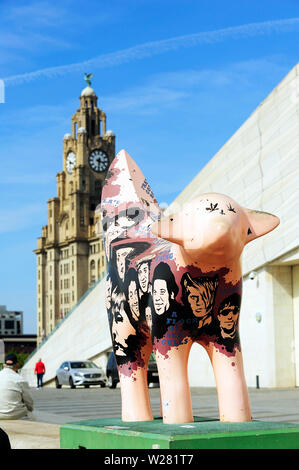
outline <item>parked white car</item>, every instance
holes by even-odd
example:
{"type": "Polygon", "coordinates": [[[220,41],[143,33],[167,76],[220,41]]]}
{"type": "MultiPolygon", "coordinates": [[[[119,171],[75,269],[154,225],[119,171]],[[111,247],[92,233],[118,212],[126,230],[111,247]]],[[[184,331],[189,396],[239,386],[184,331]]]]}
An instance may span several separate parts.
{"type": "Polygon", "coordinates": [[[107,378],[105,373],[102,368],[101,368],[91,361],[64,361],[61,365],[57,370],[55,380],[56,388],[61,388],[62,385],[68,385],[72,388],[77,388],[75,387],[81,385],[87,388],[91,385],[100,385],[101,387],[105,387],[107,383],[107,378]]]}

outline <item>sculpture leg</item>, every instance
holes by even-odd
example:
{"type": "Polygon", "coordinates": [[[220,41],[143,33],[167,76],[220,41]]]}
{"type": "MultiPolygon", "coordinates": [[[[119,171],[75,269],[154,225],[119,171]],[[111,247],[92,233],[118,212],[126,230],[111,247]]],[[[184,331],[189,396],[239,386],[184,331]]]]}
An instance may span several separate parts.
{"type": "Polygon", "coordinates": [[[160,387],[162,401],[163,423],[168,424],[193,422],[193,417],[187,367],[189,354],[191,346],[191,341],[186,344],[173,348],[167,352],[167,356],[160,354],[158,350],[155,351],[155,355],[159,373],[160,387]]]}
{"type": "Polygon", "coordinates": [[[231,422],[240,422],[251,421],[251,411],[248,392],[244,374],[242,353],[237,348],[234,356],[228,356],[220,352],[212,342],[206,349],[210,358],[213,368],[217,388],[219,411],[220,421],[231,422]]]}
{"type": "Polygon", "coordinates": [[[122,420],[127,422],[132,421],[144,421],[153,420],[153,418],[147,380],[147,370],[149,358],[152,350],[151,346],[142,351],[145,363],[143,368],[138,367],[130,377],[125,375],[119,371],[121,391],[122,411],[122,420]]]}

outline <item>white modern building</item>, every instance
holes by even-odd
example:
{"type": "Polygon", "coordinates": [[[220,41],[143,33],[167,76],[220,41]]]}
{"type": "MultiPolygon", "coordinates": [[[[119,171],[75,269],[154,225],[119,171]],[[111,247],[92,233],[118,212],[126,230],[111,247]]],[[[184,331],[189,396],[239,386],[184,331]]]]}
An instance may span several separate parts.
{"type": "MultiPolygon", "coordinates": [[[[240,323],[240,331],[247,385],[255,388],[258,375],[260,387],[293,387],[299,385],[299,222],[297,200],[299,196],[299,63],[259,106],[238,130],[190,183],[168,209],[168,213],[174,211],[177,205],[182,205],[198,194],[208,192],[217,192],[229,195],[245,207],[273,213],[280,218],[280,226],[272,232],[246,246],[243,255],[243,266],[244,284],[240,323]]],[[[22,372],[34,386],[35,380],[33,373],[35,361],[41,356],[47,366],[46,383],[53,384],[56,369],[62,361],[75,358],[93,359],[100,364],[105,364],[111,343],[105,309],[103,280],[99,280],[53,331],[26,363],[22,372]]],[[[215,386],[212,369],[205,351],[198,345],[193,345],[189,362],[189,377],[191,386],[215,386]]]]}

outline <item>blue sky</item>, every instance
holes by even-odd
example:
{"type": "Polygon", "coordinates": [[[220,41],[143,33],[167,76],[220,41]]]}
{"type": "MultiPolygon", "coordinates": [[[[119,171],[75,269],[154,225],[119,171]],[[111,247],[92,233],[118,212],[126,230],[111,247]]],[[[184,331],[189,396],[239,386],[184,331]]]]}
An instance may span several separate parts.
{"type": "Polygon", "coordinates": [[[62,139],[64,134],[71,131],[71,117],[79,105],[78,97],[85,86],[84,72],[93,73],[92,86],[99,96],[98,105],[107,113],[107,128],[115,131],[117,152],[123,148],[135,159],[145,174],[159,202],[170,203],[232,135],[299,60],[299,4],[298,0],[132,0],[84,0],[39,1],[1,0],[0,5],[0,76],[5,86],[5,102],[0,104],[0,158],[1,164],[0,233],[1,267],[0,302],[10,310],[24,310],[24,333],[36,333],[36,270],[34,250],[43,224],[47,223],[47,200],[56,195],[56,173],[62,169],[62,139]]]}

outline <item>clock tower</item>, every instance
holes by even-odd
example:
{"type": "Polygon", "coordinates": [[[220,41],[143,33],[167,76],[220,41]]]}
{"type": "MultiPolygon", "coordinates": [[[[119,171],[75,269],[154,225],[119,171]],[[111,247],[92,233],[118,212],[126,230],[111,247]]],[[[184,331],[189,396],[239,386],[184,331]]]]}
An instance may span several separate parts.
{"type": "Polygon", "coordinates": [[[37,335],[39,344],[43,338],[49,334],[58,322],[62,319],[106,269],[106,262],[103,241],[97,237],[95,230],[98,214],[95,210],[101,199],[101,192],[108,168],[115,155],[115,137],[112,131],[106,130],[106,115],[97,105],[97,97],[90,85],[90,74],[87,79],[88,86],[81,92],[79,108],[72,117],[72,133],[63,135],[63,170],[57,174],[57,196],[48,200],[48,225],[42,227],[42,236],[38,239],[36,252],[37,258],[37,335]]]}

